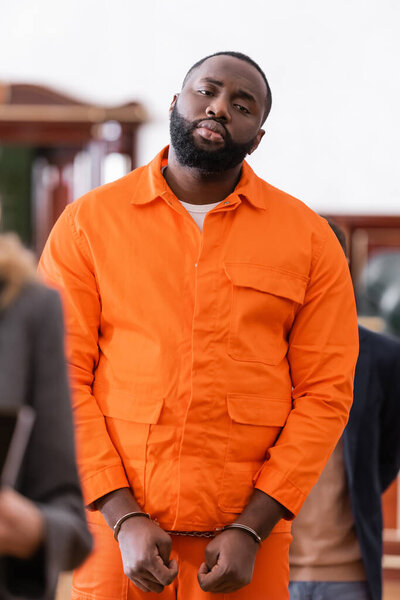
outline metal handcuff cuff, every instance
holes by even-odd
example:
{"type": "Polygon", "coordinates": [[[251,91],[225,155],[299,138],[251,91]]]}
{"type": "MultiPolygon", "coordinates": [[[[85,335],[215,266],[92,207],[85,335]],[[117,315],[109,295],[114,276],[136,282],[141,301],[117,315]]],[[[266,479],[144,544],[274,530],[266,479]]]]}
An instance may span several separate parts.
{"type": "MultiPolygon", "coordinates": [[[[239,529],[249,534],[256,543],[261,544],[262,540],[258,533],[250,527],[239,523],[232,523],[220,528],[210,531],[184,531],[166,530],[166,533],[170,535],[195,537],[202,538],[213,538],[220,533],[229,529],[239,529]]],[[[116,523],[113,528],[114,539],[118,541],[118,536],[121,526],[127,519],[135,517],[144,517],[152,521],[158,525],[157,519],[152,519],[149,513],[135,511],[123,515],[116,523]]]]}

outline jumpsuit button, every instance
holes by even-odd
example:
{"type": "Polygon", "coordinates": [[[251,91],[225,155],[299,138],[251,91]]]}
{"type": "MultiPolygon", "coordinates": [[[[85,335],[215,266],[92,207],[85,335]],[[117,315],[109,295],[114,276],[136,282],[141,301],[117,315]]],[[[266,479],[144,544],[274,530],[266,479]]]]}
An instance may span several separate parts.
{"type": "Polygon", "coordinates": [[[196,262],[194,266],[197,267],[198,265],[196,262]]]}
{"type": "Polygon", "coordinates": [[[227,205],[231,203],[229,201],[225,201],[224,204],[227,205]]]}

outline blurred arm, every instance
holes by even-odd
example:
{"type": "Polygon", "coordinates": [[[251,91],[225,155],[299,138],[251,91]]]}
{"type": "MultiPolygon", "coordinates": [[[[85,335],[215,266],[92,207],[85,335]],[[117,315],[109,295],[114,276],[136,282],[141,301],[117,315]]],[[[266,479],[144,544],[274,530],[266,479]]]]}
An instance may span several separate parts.
{"type": "Polygon", "coordinates": [[[44,527],[44,537],[41,545],[33,556],[22,559],[8,559],[6,570],[8,586],[11,591],[20,593],[40,584],[46,591],[54,588],[58,574],[62,570],[69,570],[80,564],[87,555],[91,546],[91,540],[86,523],[80,486],[76,469],[72,417],[63,345],[63,324],[61,304],[56,292],[37,286],[29,299],[33,316],[32,333],[32,370],[29,402],[35,410],[36,418],[21,474],[21,494],[33,501],[43,517],[44,527]]]}

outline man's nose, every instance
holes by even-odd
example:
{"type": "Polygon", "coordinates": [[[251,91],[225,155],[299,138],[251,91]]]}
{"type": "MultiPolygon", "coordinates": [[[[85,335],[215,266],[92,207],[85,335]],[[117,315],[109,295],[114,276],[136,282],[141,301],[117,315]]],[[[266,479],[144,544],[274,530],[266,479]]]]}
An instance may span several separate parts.
{"type": "Polygon", "coordinates": [[[206,109],[206,113],[208,117],[212,118],[213,117],[217,118],[226,122],[229,122],[231,119],[228,103],[221,98],[213,98],[209,105],[206,109]]]}

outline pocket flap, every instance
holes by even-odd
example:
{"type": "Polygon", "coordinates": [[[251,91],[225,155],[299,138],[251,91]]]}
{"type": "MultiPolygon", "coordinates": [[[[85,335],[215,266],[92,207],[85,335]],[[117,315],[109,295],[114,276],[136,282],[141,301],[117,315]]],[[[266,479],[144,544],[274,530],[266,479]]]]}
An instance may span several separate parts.
{"type": "Polygon", "coordinates": [[[232,420],[238,423],[251,425],[283,427],[292,407],[291,400],[277,399],[272,399],[264,396],[248,395],[233,393],[227,393],[227,401],[228,413],[232,420]]]}
{"type": "Polygon", "coordinates": [[[243,287],[251,288],[279,296],[290,299],[300,304],[304,302],[305,293],[309,278],[293,273],[291,273],[271,267],[246,263],[225,263],[224,267],[227,275],[233,285],[243,287]]]}
{"type": "Polygon", "coordinates": [[[139,423],[150,424],[157,424],[163,407],[163,397],[153,397],[150,395],[139,397],[133,393],[125,391],[114,391],[106,393],[97,390],[95,396],[98,404],[104,416],[126,420],[139,423]]]}

